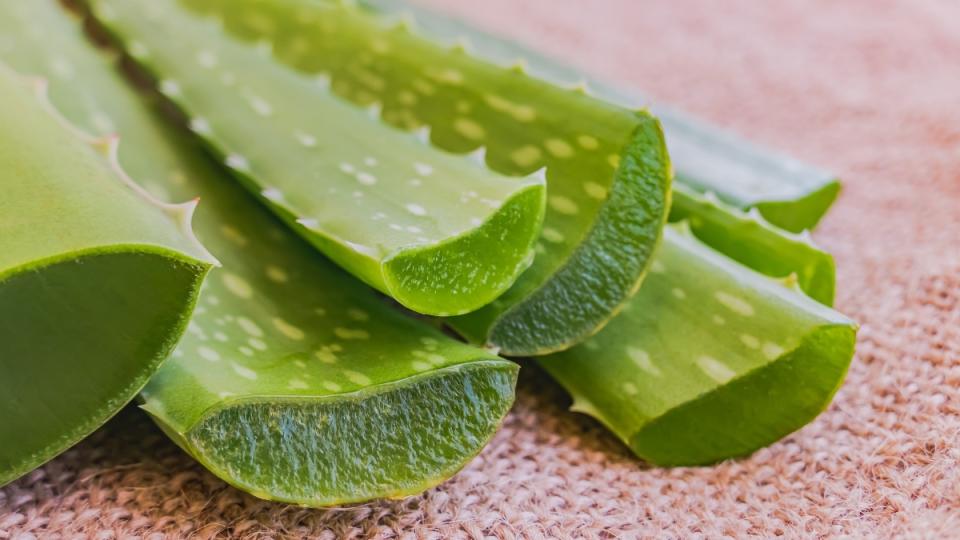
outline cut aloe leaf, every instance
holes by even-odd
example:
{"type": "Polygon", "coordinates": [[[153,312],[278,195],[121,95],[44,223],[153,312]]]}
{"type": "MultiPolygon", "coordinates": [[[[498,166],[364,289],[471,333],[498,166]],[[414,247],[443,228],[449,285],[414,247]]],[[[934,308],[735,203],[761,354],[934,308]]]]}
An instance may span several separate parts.
{"type": "Polygon", "coordinates": [[[640,457],[656,465],[699,465],[748,454],[777,440],[808,423],[826,407],[841,384],[853,354],[856,325],[847,318],[803,295],[790,280],[780,281],[763,276],[707,248],[687,230],[670,225],[655,259],[654,268],[635,297],[604,331],[576,348],[542,359],[539,363],[574,396],[573,409],[599,419],[640,457]]]}
{"type": "MultiPolygon", "coordinates": [[[[674,433],[695,437],[701,427],[738,427],[748,421],[732,417],[725,422],[715,422],[716,415],[735,415],[761,400],[749,401],[750,393],[698,401],[699,405],[686,405],[692,414],[674,413],[647,430],[642,443],[631,444],[631,437],[656,414],[642,392],[652,386],[664,391],[648,395],[664,404],[693,403],[692,397],[668,394],[689,375],[689,360],[679,362],[676,383],[665,387],[646,370],[664,375],[647,360],[670,363],[676,354],[696,344],[707,351],[720,344],[711,357],[745,369],[745,359],[774,355],[777,339],[803,335],[784,325],[776,332],[760,332],[761,327],[730,340],[708,339],[728,320],[722,315],[697,313],[702,299],[715,299],[711,284],[728,284],[733,292],[742,290],[745,297],[764,296],[769,280],[740,266],[683,235],[669,233],[654,264],[656,272],[647,279],[625,314],[585,345],[541,360],[577,397],[577,403],[605,421],[640,454],[657,463],[701,463],[746,453],[803,425],[825,406],[842,377],[850,358],[853,343],[836,339],[837,350],[802,353],[820,372],[797,372],[801,385],[809,381],[826,381],[820,388],[793,390],[794,394],[808,392],[807,398],[789,400],[769,409],[755,427],[721,434],[707,448],[690,445],[690,450],[676,450],[669,445],[674,433]],[[675,258],[687,271],[661,273],[667,257],[675,258]],[[699,423],[695,406],[717,407],[699,423]],[[716,268],[725,269],[715,281],[703,278],[716,268]],[[636,335],[637,347],[625,350],[618,341],[629,342],[636,335]],[[658,316],[664,308],[668,316],[662,321],[658,316]],[[645,444],[662,447],[647,450],[645,444]]],[[[791,235],[770,225],[755,211],[745,214],[707,194],[713,191],[745,208],[752,204],[730,198],[723,186],[728,176],[735,183],[744,178],[769,177],[770,191],[780,193],[789,216],[778,216],[762,204],[753,205],[781,224],[795,230],[812,226],[827,209],[836,191],[836,181],[814,169],[743,144],[732,150],[733,138],[678,113],[660,108],[671,145],[679,138],[678,182],[674,187],[672,220],[688,219],[696,236],[725,254],[770,276],[785,276],[824,304],[832,301],[834,285],[833,258],[810,244],[808,237],[791,235]],[[805,205],[803,192],[816,193],[825,185],[819,204],[805,205]]],[[[501,63],[520,56],[527,60],[534,75],[560,84],[584,79],[578,74],[502,40],[483,35],[463,25],[401,2],[372,0],[366,3],[382,13],[415,15],[418,30],[438,42],[469,43],[476,55],[501,63]]],[[[852,336],[852,325],[842,317],[813,303],[797,292],[787,292],[803,309],[782,306],[784,319],[801,320],[805,309],[828,314],[847,325],[843,331],[852,336]]],[[[601,84],[589,85],[602,98],[626,104],[631,100],[601,84]]],[[[779,357],[776,369],[758,370],[752,381],[792,366],[779,357]]],[[[795,381],[769,379],[766,387],[790,390],[795,381]]],[[[724,388],[741,389],[739,375],[724,388]]],[[[704,375],[699,366],[694,366],[696,377],[704,375]]],[[[685,440],[678,436],[678,446],[687,446],[685,440]]]]}
{"type": "Polygon", "coordinates": [[[578,88],[562,88],[528,76],[521,61],[506,68],[476,59],[466,47],[446,47],[422,38],[408,20],[393,24],[345,3],[285,1],[274,2],[203,0],[183,3],[219,20],[234,35],[272,47],[275,58],[308,74],[329,78],[335,93],[360,105],[379,105],[384,121],[408,130],[428,128],[432,144],[456,153],[479,152],[489,168],[507,175],[522,175],[546,167],[548,190],[547,213],[535,261],[512,288],[491,305],[469,315],[446,321],[472,342],[487,344],[511,355],[538,355],[565,348],[598,331],[640,284],[667,213],[670,167],[659,122],[645,111],[635,112],[592,98],[578,88]]]}
{"type": "Polygon", "coordinates": [[[216,21],[186,11],[173,0],[94,1],[102,21],[139,63],[158,78],[160,90],[190,117],[190,127],[220,155],[238,178],[294,229],[344,268],[414,311],[435,315],[457,315],[476,310],[506,291],[530,264],[545,210],[545,182],[542,171],[525,171],[526,178],[511,178],[493,172],[479,164],[438,150],[413,134],[393,128],[380,121],[378,108],[368,112],[331,94],[326,79],[303,75],[280,65],[254,47],[223,34],[216,21]]]}
{"type": "Polygon", "coordinates": [[[814,245],[809,233],[797,234],[787,232],[769,224],[755,208],[746,214],[720,201],[710,193],[701,194],[681,184],[676,184],[673,191],[673,203],[670,216],[671,222],[686,221],[695,236],[712,248],[756,271],[771,277],[780,277],[794,275],[801,290],[814,299],[826,305],[832,305],[835,291],[835,263],[831,255],[814,245]]]}
{"type": "MultiPolygon", "coordinates": [[[[670,107],[656,105],[651,108],[663,124],[676,174],[675,182],[702,192],[714,192],[721,200],[744,210],[755,208],[771,223],[792,232],[799,232],[813,228],[827,211],[839,193],[840,183],[835,175],[789,157],[762,147],[670,107]]],[[[468,42],[476,55],[495,61],[504,62],[520,57],[527,61],[529,69],[537,76],[561,85],[579,81],[586,85],[599,97],[628,106],[649,101],[635,92],[627,92],[587,77],[580,72],[510,41],[496,37],[456,20],[403,0],[360,0],[363,7],[382,15],[415,19],[420,32],[436,41],[449,43],[468,42]]],[[[279,28],[255,12],[248,20],[248,26],[261,21],[259,28],[279,28]]],[[[203,4],[221,0],[197,0],[203,4]]],[[[236,13],[238,20],[244,14],[236,13]]]]}
{"type": "MultiPolygon", "coordinates": [[[[517,365],[448,338],[423,323],[398,313],[372,290],[335,266],[290,232],[230,178],[223,176],[200,149],[145,104],[105,59],[84,41],[80,28],[53,2],[7,2],[0,4],[0,33],[7,37],[0,55],[23,70],[50,74],[52,100],[72,120],[91,129],[125,134],[119,160],[152,191],[175,197],[202,196],[204,203],[196,218],[198,235],[219,255],[225,267],[205,283],[195,315],[180,345],[143,392],[144,407],[172,439],[222,479],[259,497],[313,506],[321,506],[414,494],[447,479],[483,448],[512,404],[517,365]]],[[[74,388],[82,376],[72,372],[74,388]]],[[[129,319],[129,309],[116,311],[129,319]]]]}
{"type": "Polygon", "coordinates": [[[0,63],[0,185],[5,193],[0,200],[0,442],[0,486],[54,457],[101,425],[136,395],[176,343],[186,325],[205,275],[215,261],[193,237],[189,223],[195,204],[173,205],[157,203],[133,185],[113,159],[118,140],[112,136],[95,140],[66,123],[46,100],[44,83],[34,80],[32,92],[26,79],[0,63]]]}

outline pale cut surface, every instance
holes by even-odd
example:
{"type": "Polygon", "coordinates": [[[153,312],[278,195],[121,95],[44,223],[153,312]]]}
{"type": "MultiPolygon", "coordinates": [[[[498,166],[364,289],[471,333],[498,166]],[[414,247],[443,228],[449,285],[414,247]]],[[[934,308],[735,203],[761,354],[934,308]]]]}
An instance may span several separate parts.
{"type": "Polygon", "coordinates": [[[617,81],[623,81],[758,140],[841,173],[846,190],[815,236],[836,255],[839,270],[836,307],[861,323],[857,355],[847,380],[830,409],[802,431],[746,459],[707,468],[665,470],[644,468],[598,423],[569,412],[561,390],[533,368],[520,378],[517,407],[485,452],[453,481],[416,498],[322,513],[261,502],[226,486],[185,457],[139,413],[126,414],[86,442],[31,475],[0,490],[0,531],[7,533],[82,535],[106,531],[116,534],[251,538],[314,535],[324,538],[395,538],[406,532],[421,532],[425,538],[488,536],[504,538],[655,536],[812,537],[949,537],[957,527],[960,463],[955,436],[960,426],[960,256],[955,247],[960,220],[959,108],[960,7],[940,1],[788,0],[774,4],[744,0],[649,1],[610,0],[600,9],[587,0],[469,1],[435,0],[437,4],[617,81]],[[657,55],[624,54],[644,46],[650,33],[658,32],[657,55]]]}

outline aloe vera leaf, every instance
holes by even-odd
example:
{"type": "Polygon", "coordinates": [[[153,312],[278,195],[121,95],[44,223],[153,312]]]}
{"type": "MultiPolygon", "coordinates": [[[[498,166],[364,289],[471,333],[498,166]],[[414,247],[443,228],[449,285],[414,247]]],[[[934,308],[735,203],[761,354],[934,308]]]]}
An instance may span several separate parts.
{"type": "MultiPolygon", "coordinates": [[[[670,109],[655,107],[655,111],[664,123],[672,160],[677,168],[669,220],[673,222],[687,220],[694,234],[711,247],[765,275],[781,277],[796,273],[799,286],[809,295],[827,305],[832,304],[835,284],[835,269],[832,256],[813,245],[807,232],[796,235],[778,228],[784,226],[794,231],[812,228],[836,196],[839,185],[830,175],[795,160],[760,149],[695,119],[670,109]],[[766,196],[771,201],[755,204],[734,198],[735,206],[718,198],[731,199],[731,193],[753,184],[765,186],[754,199],[761,202],[766,196]]],[[[584,88],[588,87],[600,97],[629,106],[637,100],[600,83],[589,82],[580,74],[515,44],[482,33],[464,24],[400,0],[363,0],[362,4],[375,11],[415,18],[418,30],[438,42],[468,44],[475,54],[503,64],[519,56],[529,61],[529,69],[538,76],[562,85],[577,81],[584,88]]],[[[251,18],[251,13],[240,11],[235,13],[237,30],[252,36],[270,26],[267,18],[251,18]]],[[[208,10],[220,0],[195,0],[208,10]]],[[[307,46],[292,43],[290,49],[303,51],[307,46]]]]}
{"type": "Polygon", "coordinates": [[[711,193],[701,194],[681,184],[676,184],[673,191],[673,203],[670,216],[670,222],[686,221],[694,235],[710,247],[762,274],[778,278],[793,275],[799,287],[810,297],[826,305],[832,305],[835,291],[835,264],[832,256],[815,245],[809,233],[794,234],[770,225],[755,208],[745,213],[720,201],[711,193]]]}
{"type": "MultiPolygon", "coordinates": [[[[840,190],[840,182],[836,175],[751,142],[671,107],[655,104],[650,108],[663,124],[676,174],[675,182],[702,192],[714,192],[721,200],[744,210],[755,208],[771,223],[792,232],[813,229],[834,202],[840,190]]],[[[537,76],[560,84],[583,83],[598,97],[628,106],[650,101],[637,92],[616,88],[518,44],[481,31],[465,23],[404,0],[359,0],[362,7],[382,15],[415,19],[420,32],[436,41],[449,43],[468,42],[477,55],[494,61],[505,62],[518,57],[525,58],[531,72],[537,76]]]]}
{"type": "Polygon", "coordinates": [[[574,398],[572,409],[596,417],[642,458],[657,465],[700,465],[750,453],[804,426],[823,410],[841,384],[853,354],[856,325],[847,318],[805,296],[794,284],[765,277],[709,249],[682,226],[670,225],[655,259],[653,272],[622,312],[605,330],[578,347],[541,359],[540,363],[574,398]]]}
{"type": "Polygon", "coordinates": [[[796,234],[814,228],[836,199],[842,186],[836,176],[790,157],[760,147],[739,137],[679,112],[659,107],[655,111],[662,119],[668,135],[668,144],[676,165],[676,181],[702,192],[713,192],[723,201],[742,209],[755,209],[771,224],[796,234]]]}
{"type": "Polygon", "coordinates": [[[94,2],[105,26],[126,45],[136,60],[160,80],[159,89],[191,116],[192,130],[205,140],[245,184],[292,227],[344,268],[414,311],[435,315],[457,315],[476,310],[507,290],[532,261],[545,210],[545,181],[542,170],[517,179],[495,173],[478,164],[437,150],[413,134],[387,126],[373,113],[343,101],[330,92],[325,79],[305,76],[266,58],[255,48],[221,33],[216,22],[185,11],[172,1],[94,2]]]}
{"type": "MultiPolygon", "coordinates": [[[[702,463],[750,452],[805,424],[829,402],[852,356],[853,325],[837,314],[816,305],[797,292],[786,292],[766,279],[718,255],[688,236],[671,232],[665,237],[654,267],[657,271],[645,281],[637,296],[608,328],[587,343],[564,353],[543,357],[540,363],[574,393],[579,408],[599,417],[612,428],[640,455],[662,464],[702,463]],[[718,323],[727,323],[728,314],[699,314],[702,299],[714,299],[712,285],[724,284],[748,297],[764,297],[771,286],[791,299],[778,315],[781,326],[768,330],[751,325],[751,332],[728,339],[718,323]],[[696,391],[696,385],[685,382],[690,375],[703,378],[702,368],[681,360],[674,375],[657,365],[668,363],[695,343],[721,362],[704,361],[709,368],[737,366],[740,375],[709,393],[670,397],[670,391],[682,387],[696,391]],[[788,399],[767,407],[752,426],[710,437],[712,426],[731,428],[733,416],[761,403],[763,395],[749,389],[774,389],[789,394],[788,399]],[[748,371],[749,361],[775,354],[780,337],[786,343],[802,337],[807,339],[765,367],[748,371]],[[804,319],[804,310],[824,313],[821,325],[828,328],[805,334],[785,322],[804,319]],[[686,273],[662,272],[668,257],[687,269],[686,273]],[[703,281],[716,268],[725,269],[715,280],[703,281]],[[700,432],[708,442],[687,443],[686,439],[696,439],[700,432]],[[668,386],[663,386],[649,371],[662,375],[668,386]],[[795,358],[802,358],[808,364],[795,369],[795,358]],[[643,394],[650,387],[663,391],[658,394],[643,394]],[[663,407],[659,416],[653,406],[659,401],[663,407]],[[815,343],[826,335],[826,347],[815,343]],[[840,329],[829,326],[841,319],[840,329]],[[674,407],[665,413],[670,398],[674,407]],[[780,377],[785,371],[797,377],[780,377]]],[[[816,170],[744,145],[717,152],[730,137],[669,110],[656,109],[663,117],[671,146],[677,138],[698,143],[684,146],[676,159],[679,181],[674,186],[671,221],[687,219],[696,237],[729,256],[770,276],[784,276],[821,302],[832,302],[835,275],[831,256],[813,246],[806,235],[795,236],[771,226],[754,210],[746,214],[681,182],[691,168],[712,181],[702,186],[723,193],[722,180],[740,170],[756,173],[760,169],[777,185],[807,184],[807,179],[837,185],[816,170]]],[[[532,73],[555,82],[582,80],[580,76],[506,43],[474,33],[457,23],[434,22],[432,14],[413,7],[419,29],[437,41],[468,41],[476,54],[501,62],[520,55],[528,59],[532,73]]],[[[811,208],[803,227],[811,226],[828,207],[832,195],[818,208],[811,208]]],[[[590,84],[599,96],[622,103],[628,100],[600,85],[590,84]]],[[[400,3],[372,2],[395,14],[400,3]]],[[[784,205],[802,207],[801,197],[784,205]]],[[[757,307],[775,307],[769,300],[757,307]]]]}
{"type": "Polygon", "coordinates": [[[172,439],[222,479],[259,497],[316,506],[414,494],[451,476],[486,444],[512,403],[517,365],[455,341],[386,305],[373,291],[332,264],[286,228],[206,158],[205,153],[143,102],[104,58],[84,41],[79,26],[53,2],[2,2],[0,8],[0,55],[23,71],[50,74],[52,99],[69,119],[93,130],[124,133],[119,160],[152,191],[174,197],[201,196],[204,202],[195,219],[198,236],[217,253],[225,267],[205,283],[191,325],[177,349],[145,389],[143,406],[172,439]]]}
{"type": "Polygon", "coordinates": [[[548,207],[536,259],[511,290],[480,311],[446,321],[472,342],[484,343],[511,355],[539,355],[568,347],[599,330],[638,286],[645,272],[669,206],[670,167],[659,122],[647,112],[625,109],[590,97],[577,88],[562,88],[528,76],[520,62],[506,68],[476,59],[465,48],[443,47],[419,37],[404,20],[393,26],[346,3],[290,1],[276,2],[199,0],[182,3],[221,20],[224,27],[240,38],[271,45],[276,59],[307,73],[330,77],[335,93],[360,105],[380,104],[384,121],[409,130],[428,128],[432,144],[456,153],[480,152],[491,169],[509,175],[525,174],[546,166],[548,207]]]}
{"type": "Polygon", "coordinates": [[[185,328],[204,277],[215,261],[191,234],[190,219],[195,203],[180,205],[158,204],[133,186],[111,157],[118,141],[112,137],[95,140],[67,124],[46,101],[43,81],[33,81],[34,91],[23,77],[0,63],[0,184],[5,194],[0,199],[0,442],[0,486],[49,460],[97,428],[135,396],[175,344],[185,328]]]}

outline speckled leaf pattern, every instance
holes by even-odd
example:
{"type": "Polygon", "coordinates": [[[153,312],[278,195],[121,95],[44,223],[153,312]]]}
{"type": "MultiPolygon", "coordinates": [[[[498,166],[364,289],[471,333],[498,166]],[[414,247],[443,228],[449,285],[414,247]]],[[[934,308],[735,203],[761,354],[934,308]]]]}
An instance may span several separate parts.
{"type": "Polygon", "coordinates": [[[684,224],[667,226],[664,243],[654,259],[653,270],[638,293],[604,331],[576,348],[542,359],[540,364],[574,396],[573,409],[598,418],[642,458],[657,465],[698,465],[744,455],[773,442],[808,423],[827,406],[842,382],[853,353],[856,326],[852,321],[804,295],[792,280],[775,280],[755,272],[705,247],[684,224]]]}
{"type": "MultiPolygon", "coordinates": [[[[610,326],[586,343],[563,353],[543,357],[540,363],[575,396],[576,409],[601,419],[641,457],[662,465],[701,464],[751,452],[806,424],[827,405],[840,383],[852,356],[855,324],[806,297],[804,293],[829,306],[834,292],[833,258],[812,244],[808,234],[795,235],[772,226],[769,221],[795,231],[814,226],[836,196],[838,185],[828,174],[755,147],[674,111],[660,109],[677,166],[678,180],[674,187],[671,220],[682,222],[682,232],[668,231],[653,262],[652,273],[610,326]],[[746,268],[701,245],[700,241],[751,268],[746,268]],[[756,196],[752,199],[737,196],[747,190],[756,196]]],[[[402,2],[367,1],[380,12],[414,14],[419,32],[438,42],[469,42],[475,55],[501,61],[522,55],[535,75],[559,84],[580,79],[579,75],[534,54],[402,2]]],[[[623,94],[602,85],[590,83],[593,93],[620,104],[632,101],[623,94]]]]}
{"type": "Polygon", "coordinates": [[[139,63],[158,78],[158,88],[190,117],[189,123],[242,182],[297,231],[344,268],[414,311],[434,315],[457,315],[476,310],[503,293],[531,263],[545,208],[545,183],[542,170],[531,169],[511,178],[433,147],[421,137],[389,126],[379,118],[379,107],[367,111],[330,93],[328,77],[303,75],[270,59],[268,47],[256,47],[225,34],[216,21],[187,11],[174,0],[140,0],[117,2],[105,0],[91,3],[103,23],[139,63]]]}
{"type": "MultiPolygon", "coordinates": [[[[755,208],[771,223],[792,232],[800,232],[813,228],[827,211],[839,193],[840,183],[835,175],[803,162],[759,146],[677,110],[661,105],[653,105],[652,110],[662,122],[667,136],[671,157],[676,170],[676,182],[704,193],[713,191],[721,200],[744,210],[755,208]]],[[[628,92],[588,77],[582,73],[520,45],[496,37],[478,30],[465,23],[417,6],[406,0],[358,0],[366,9],[393,17],[407,17],[416,20],[418,31],[439,42],[468,42],[477,56],[503,62],[523,57],[531,73],[560,85],[580,84],[587,86],[597,96],[628,107],[648,102],[635,91],[628,92]]]]}
{"type": "Polygon", "coordinates": [[[484,446],[511,405],[517,365],[451,339],[423,323],[401,314],[362,283],[335,266],[290,231],[216,166],[193,141],[156,114],[84,39],[79,28],[54,2],[6,2],[0,5],[0,33],[6,37],[0,55],[22,71],[50,74],[52,99],[68,118],[95,131],[124,133],[119,161],[154,194],[166,198],[201,197],[203,202],[196,216],[197,233],[224,264],[204,285],[194,316],[180,345],[143,392],[144,407],[172,439],[217,475],[236,486],[264,498],[317,506],[415,494],[450,477],[484,446]]]}
{"type": "Polygon", "coordinates": [[[216,262],[194,238],[189,224],[195,203],[175,205],[157,203],[131,183],[113,159],[118,143],[116,137],[93,138],[68,124],[47,101],[44,80],[27,79],[0,62],[0,187],[4,188],[0,203],[0,442],[0,486],[57,455],[101,425],[136,395],[173,347],[187,323],[204,276],[216,262]]]}
{"type": "Polygon", "coordinates": [[[548,189],[547,212],[534,263],[510,290],[491,305],[467,316],[449,319],[448,323],[474,342],[485,343],[511,355],[535,355],[563,349],[598,331],[637,287],[647,267],[667,211],[670,167],[659,122],[647,112],[622,108],[591,97],[581,87],[559,87],[527,74],[522,61],[500,66],[475,58],[467,43],[444,46],[419,36],[416,21],[377,18],[343,2],[194,0],[181,3],[221,23],[230,33],[271,50],[277,60],[312,76],[328,78],[335,93],[362,106],[379,106],[384,121],[407,130],[428,130],[432,144],[449,151],[479,155],[489,168],[504,174],[521,176],[546,167],[548,189]]]}

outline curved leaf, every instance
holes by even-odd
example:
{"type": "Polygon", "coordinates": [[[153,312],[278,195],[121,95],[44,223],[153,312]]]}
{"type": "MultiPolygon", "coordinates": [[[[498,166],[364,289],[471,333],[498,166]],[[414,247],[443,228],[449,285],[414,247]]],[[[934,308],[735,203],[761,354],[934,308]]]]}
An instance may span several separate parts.
{"type": "MultiPolygon", "coordinates": [[[[761,146],[670,107],[655,104],[651,109],[663,123],[676,173],[676,182],[703,193],[712,192],[725,202],[743,210],[755,208],[772,224],[795,233],[813,229],[830,207],[840,191],[840,182],[834,174],[761,146]]],[[[437,41],[469,43],[477,56],[492,60],[509,61],[520,56],[527,61],[530,70],[538,76],[558,84],[582,84],[603,99],[629,107],[636,103],[648,103],[647,99],[635,91],[627,92],[603,83],[520,45],[478,30],[466,24],[403,0],[359,0],[365,8],[382,15],[398,16],[416,20],[419,31],[437,41]]],[[[194,0],[202,4],[217,0],[194,0]]],[[[305,0],[280,0],[288,2],[301,2],[305,0]]]]}
{"type": "Polygon", "coordinates": [[[122,132],[127,142],[120,150],[120,161],[153,191],[171,196],[202,196],[204,203],[196,218],[197,234],[219,254],[225,268],[205,283],[195,315],[183,340],[143,392],[143,406],[172,439],[223,479],[262,498],[319,506],[414,494],[447,479],[485,446],[512,402],[517,365],[448,338],[423,323],[400,314],[366,286],[342,271],[289,231],[258,202],[217,169],[194,143],[148,107],[84,38],[76,25],[53,2],[0,3],[0,32],[12,37],[13,49],[0,50],[0,55],[24,70],[50,73],[52,98],[67,117],[92,129],[122,132]],[[43,28],[45,33],[35,37],[30,28],[43,28]]]}
{"type": "Polygon", "coordinates": [[[191,116],[190,127],[206,142],[244,184],[298,232],[344,268],[414,311],[436,315],[457,315],[478,309],[504,292],[530,264],[544,214],[545,190],[543,175],[530,170],[524,178],[509,178],[435,149],[416,136],[384,125],[377,115],[343,102],[329,92],[326,78],[306,77],[265,58],[256,48],[223,34],[216,22],[189,13],[170,0],[93,3],[102,23],[115,34],[137,61],[159,79],[159,90],[191,116]]]}
{"type": "Polygon", "coordinates": [[[794,284],[765,277],[708,249],[687,230],[669,227],[654,263],[654,269],[638,293],[604,331],[578,347],[543,359],[540,364],[574,396],[573,409],[598,418],[639,456],[657,465],[698,465],[744,455],[773,442],[808,423],[827,406],[842,382],[853,353],[857,325],[847,318],[805,296],[794,284]]]}
{"type": "Polygon", "coordinates": [[[432,144],[455,153],[478,152],[488,167],[503,174],[522,175],[546,167],[548,207],[535,261],[512,288],[488,307],[447,322],[472,342],[484,343],[511,355],[537,355],[567,348],[601,329],[641,282],[667,213],[670,167],[659,122],[647,112],[621,108],[591,97],[578,87],[559,87],[528,75],[521,59],[505,67],[476,58],[465,43],[447,47],[421,36],[414,21],[377,18],[346,3],[287,0],[274,2],[199,0],[182,3],[217,18],[235,36],[269,45],[278,61],[329,80],[338,95],[361,105],[377,104],[385,121],[408,130],[428,128],[432,144]]]}
{"type": "Polygon", "coordinates": [[[94,430],[135,396],[175,344],[186,325],[204,277],[215,261],[193,238],[189,221],[195,204],[169,205],[156,203],[132,184],[113,159],[117,138],[94,139],[67,125],[47,103],[43,83],[35,81],[36,92],[31,94],[22,78],[0,63],[0,184],[5,192],[0,202],[0,441],[0,486],[52,458],[94,430]]]}

